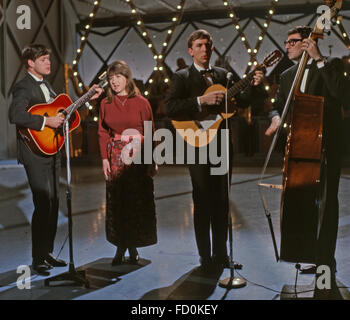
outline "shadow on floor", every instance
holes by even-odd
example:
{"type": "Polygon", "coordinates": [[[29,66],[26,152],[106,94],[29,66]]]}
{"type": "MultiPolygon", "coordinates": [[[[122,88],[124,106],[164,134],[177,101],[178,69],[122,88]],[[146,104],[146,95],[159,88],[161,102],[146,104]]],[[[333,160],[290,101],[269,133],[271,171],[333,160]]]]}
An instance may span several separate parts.
{"type": "Polygon", "coordinates": [[[282,292],[281,297],[280,295],[281,300],[350,300],[350,293],[344,284],[338,280],[336,280],[336,286],[331,289],[333,290],[328,291],[320,290],[316,292],[315,289],[315,284],[314,280],[310,285],[297,285],[296,287],[293,285],[287,285],[283,286],[282,292]]]}
{"type": "Polygon", "coordinates": [[[210,297],[216,288],[217,287],[217,283],[222,273],[222,269],[221,271],[212,272],[211,274],[204,273],[197,267],[182,276],[171,285],[172,286],[155,289],[145,294],[140,300],[205,300],[210,297]]]}
{"type": "MultiPolygon", "coordinates": [[[[122,280],[120,277],[140,269],[151,263],[151,260],[140,259],[137,265],[127,264],[127,263],[117,266],[111,266],[112,258],[103,258],[77,268],[77,271],[84,270],[90,285],[89,290],[77,284],[70,282],[52,282],[49,286],[45,286],[44,281],[51,278],[51,276],[45,277],[33,274],[31,278],[31,289],[19,289],[16,284],[17,280],[20,275],[16,273],[16,270],[9,271],[0,275],[0,300],[10,300],[14,299],[19,300],[71,300],[116,283],[122,280]],[[9,290],[5,288],[9,286],[9,290]]],[[[68,270],[61,268],[63,274],[68,270]]]]}

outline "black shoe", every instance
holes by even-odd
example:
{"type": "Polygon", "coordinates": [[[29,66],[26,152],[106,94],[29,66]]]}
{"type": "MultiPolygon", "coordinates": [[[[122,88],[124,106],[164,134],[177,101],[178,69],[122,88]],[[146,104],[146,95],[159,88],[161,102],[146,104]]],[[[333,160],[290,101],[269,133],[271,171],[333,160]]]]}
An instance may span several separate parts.
{"type": "Polygon", "coordinates": [[[50,270],[51,268],[46,263],[42,262],[40,263],[33,263],[32,268],[36,273],[43,276],[47,276],[50,275],[49,269],[50,270]]]}
{"type": "Polygon", "coordinates": [[[303,274],[316,274],[316,265],[312,264],[308,265],[307,265],[301,268],[300,269],[300,273],[303,274]]]}
{"type": "Polygon", "coordinates": [[[112,266],[120,265],[124,263],[125,261],[124,253],[125,255],[126,248],[119,246],[118,245],[116,252],[116,253],[112,261],[112,266]]]}
{"type": "Polygon", "coordinates": [[[128,262],[132,264],[138,264],[139,258],[138,252],[136,247],[130,247],[129,249],[128,247],[129,254],[130,256],[128,262]]]}
{"type": "Polygon", "coordinates": [[[118,255],[118,256],[116,255],[113,259],[111,265],[112,263],[112,266],[120,265],[124,263],[125,261],[125,257],[122,255],[118,255]]]}
{"type": "Polygon", "coordinates": [[[139,255],[134,255],[136,256],[131,255],[133,256],[130,256],[128,262],[131,264],[138,264],[139,259],[139,255]]]}
{"type": "Polygon", "coordinates": [[[236,270],[241,270],[243,267],[241,263],[235,262],[231,263],[229,258],[228,256],[218,257],[214,256],[213,259],[213,264],[220,268],[233,268],[236,270]]]}
{"type": "Polygon", "coordinates": [[[50,265],[54,267],[63,267],[67,266],[67,262],[64,262],[66,261],[60,259],[56,259],[51,253],[49,253],[46,258],[45,261],[50,265]]]}
{"type": "Polygon", "coordinates": [[[45,260],[43,264],[46,264],[48,266],[49,270],[53,269],[53,266],[46,261],[45,260]]]}
{"type": "Polygon", "coordinates": [[[205,273],[211,273],[211,272],[213,269],[213,265],[211,257],[200,257],[200,262],[199,271],[205,273]]]}

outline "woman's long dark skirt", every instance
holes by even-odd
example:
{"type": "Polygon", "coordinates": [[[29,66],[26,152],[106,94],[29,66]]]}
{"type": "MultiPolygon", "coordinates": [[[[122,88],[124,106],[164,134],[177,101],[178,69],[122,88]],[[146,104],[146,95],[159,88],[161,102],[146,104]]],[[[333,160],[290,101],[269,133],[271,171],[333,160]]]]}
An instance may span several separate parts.
{"type": "Polygon", "coordinates": [[[156,220],[153,179],[146,174],[147,165],[138,165],[132,164],[116,181],[106,182],[106,232],[107,240],[113,244],[124,248],[133,247],[144,247],[157,243],[156,220]]]}

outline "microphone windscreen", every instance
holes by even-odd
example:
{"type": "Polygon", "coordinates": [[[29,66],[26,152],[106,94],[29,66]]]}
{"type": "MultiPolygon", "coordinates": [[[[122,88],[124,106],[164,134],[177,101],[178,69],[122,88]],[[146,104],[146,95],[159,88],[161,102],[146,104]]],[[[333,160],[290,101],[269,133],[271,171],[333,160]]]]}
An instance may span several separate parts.
{"type": "Polygon", "coordinates": [[[226,76],[227,80],[232,80],[233,76],[234,75],[230,72],[228,72],[226,76]]]}

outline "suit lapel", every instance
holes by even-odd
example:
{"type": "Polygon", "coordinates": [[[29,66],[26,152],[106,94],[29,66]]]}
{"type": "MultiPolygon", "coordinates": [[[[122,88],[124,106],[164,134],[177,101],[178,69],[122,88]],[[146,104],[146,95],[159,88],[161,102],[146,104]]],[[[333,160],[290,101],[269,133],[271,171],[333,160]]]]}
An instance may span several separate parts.
{"type": "Polygon", "coordinates": [[[48,81],[44,80],[44,82],[46,85],[49,91],[50,95],[52,98],[56,98],[57,96],[56,92],[54,91],[52,87],[48,81]]]}
{"type": "Polygon", "coordinates": [[[189,70],[189,79],[191,87],[192,87],[197,91],[202,93],[206,90],[207,86],[205,80],[198,70],[192,65],[189,70]]]}
{"type": "Polygon", "coordinates": [[[218,70],[213,67],[212,68],[213,70],[212,75],[212,79],[214,84],[218,82],[220,78],[220,76],[218,72],[218,70]]]}
{"type": "Polygon", "coordinates": [[[33,89],[33,94],[36,99],[40,101],[39,103],[46,103],[46,101],[45,96],[40,87],[40,86],[34,78],[28,73],[27,72],[26,76],[28,80],[31,84],[33,89]]]}
{"type": "Polygon", "coordinates": [[[308,78],[306,82],[305,93],[311,94],[315,94],[315,92],[316,84],[318,80],[318,76],[315,74],[317,70],[317,66],[315,62],[312,62],[312,63],[309,70],[308,78]]]}

